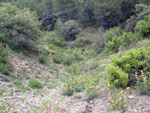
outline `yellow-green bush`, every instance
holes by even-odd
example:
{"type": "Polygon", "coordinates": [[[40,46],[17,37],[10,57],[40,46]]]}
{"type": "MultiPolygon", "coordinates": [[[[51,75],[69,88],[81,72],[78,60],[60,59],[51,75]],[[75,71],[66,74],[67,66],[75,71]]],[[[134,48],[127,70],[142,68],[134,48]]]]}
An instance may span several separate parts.
{"type": "Polygon", "coordinates": [[[132,38],[133,34],[131,33],[124,33],[126,32],[122,33],[122,35],[118,36],[114,36],[111,40],[106,43],[105,48],[105,52],[109,54],[118,52],[119,47],[123,46],[121,47],[127,47],[131,44],[134,39],[132,38]]]}
{"type": "Polygon", "coordinates": [[[120,27],[113,27],[115,28],[111,28],[104,33],[103,38],[106,42],[111,41],[112,41],[112,38],[116,36],[120,36],[122,33],[122,31],[120,27]]]}
{"type": "Polygon", "coordinates": [[[113,55],[111,56],[111,60],[113,63],[113,65],[109,65],[108,67],[108,71],[110,79],[110,82],[114,82],[113,83],[115,86],[124,87],[128,84],[126,83],[133,84],[132,82],[134,82],[133,79],[136,78],[132,76],[136,73],[139,75],[141,75],[141,70],[143,70],[145,72],[149,72],[150,70],[150,64],[149,66],[150,58],[150,51],[148,49],[144,48],[138,48],[140,49],[135,50],[137,49],[128,50],[126,55],[122,55],[122,53],[117,57],[113,55]],[[128,77],[128,78],[125,77],[129,76],[128,77]],[[128,79],[129,77],[129,81],[128,79]]]}
{"type": "Polygon", "coordinates": [[[109,65],[107,66],[108,70],[110,83],[111,83],[116,87],[123,87],[123,88],[127,86],[128,82],[128,74],[123,71],[118,67],[116,67],[112,65],[109,65]]]}

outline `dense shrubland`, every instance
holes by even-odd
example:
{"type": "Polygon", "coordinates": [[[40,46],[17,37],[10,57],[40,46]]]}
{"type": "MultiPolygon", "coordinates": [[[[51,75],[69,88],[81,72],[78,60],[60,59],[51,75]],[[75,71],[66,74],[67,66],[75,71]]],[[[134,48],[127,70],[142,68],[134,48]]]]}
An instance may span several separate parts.
{"type": "Polygon", "coordinates": [[[4,35],[5,39],[3,37],[4,42],[5,42],[11,45],[15,46],[19,46],[24,48],[28,50],[29,51],[35,51],[37,47],[36,46],[36,41],[41,34],[41,32],[39,28],[40,23],[37,18],[36,13],[32,12],[28,9],[19,10],[16,6],[14,6],[9,3],[2,3],[0,9],[0,28],[1,26],[0,32],[4,35]]]}
{"type": "MultiPolygon", "coordinates": [[[[0,51],[0,72],[5,75],[11,75],[13,72],[13,67],[10,61],[8,52],[13,51],[24,60],[27,58],[35,60],[33,64],[40,63],[37,67],[41,66],[37,73],[32,70],[30,74],[34,73],[36,77],[31,77],[25,73],[31,66],[23,68],[23,75],[28,81],[28,86],[24,88],[21,77],[13,83],[20,88],[33,89],[43,89],[49,80],[50,79],[49,75],[45,75],[48,78],[42,78],[44,75],[40,75],[42,70],[50,72],[54,78],[51,79],[59,79],[63,85],[61,87],[62,94],[70,96],[75,96],[76,92],[83,92],[86,96],[88,100],[102,96],[105,91],[111,96],[110,101],[113,109],[125,109],[125,104],[127,103],[126,96],[130,88],[126,86],[136,86],[136,89],[140,91],[139,93],[142,94],[150,95],[150,91],[148,87],[150,86],[150,64],[150,48],[149,44],[150,28],[150,4],[149,0],[104,0],[37,0],[11,0],[13,1],[5,0],[0,0],[0,44],[1,42],[0,51]],[[65,69],[59,73],[59,69],[55,68],[63,65],[65,69]],[[24,56],[26,51],[28,56],[24,56]],[[43,81],[47,81],[44,84],[43,81]],[[124,90],[120,90],[121,87],[124,90]]],[[[50,88],[56,86],[52,82],[48,87],[50,88]]],[[[28,63],[24,64],[28,66],[28,63]]]]}

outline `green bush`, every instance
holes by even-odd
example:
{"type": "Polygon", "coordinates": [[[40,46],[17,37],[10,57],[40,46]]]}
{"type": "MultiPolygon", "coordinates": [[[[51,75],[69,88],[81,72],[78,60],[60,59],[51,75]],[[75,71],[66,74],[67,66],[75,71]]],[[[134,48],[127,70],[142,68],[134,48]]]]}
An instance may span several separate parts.
{"type": "Polygon", "coordinates": [[[65,22],[61,28],[60,31],[60,37],[62,37],[67,41],[71,41],[76,39],[76,35],[78,35],[80,33],[81,29],[76,21],[72,20],[68,20],[70,21],[65,22]]]}
{"type": "Polygon", "coordinates": [[[123,46],[121,47],[127,47],[132,43],[134,39],[131,37],[133,36],[132,33],[127,33],[123,32],[121,36],[117,37],[118,36],[114,36],[111,41],[108,41],[105,46],[105,52],[108,53],[114,53],[118,52],[119,47],[123,46]]]}
{"type": "Polygon", "coordinates": [[[150,6],[143,4],[136,4],[135,7],[134,15],[129,18],[126,22],[125,31],[127,32],[132,31],[133,33],[136,28],[136,24],[137,25],[139,21],[143,20],[145,16],[150,14],[150,6]]]}
{"type": "Polygon", "coordinates": [[[12,70],[12,66],[9,61],[7,52],[5,50],[1,45],[0,48],[0,72],[1,72],[6,75],[9,75],[12,70]]]}
{"type": "Polygon", "coordinates": [[[119,36],[122,34],[122,31],[120,27],[113,27],[115,28],[111,28],[108,30],[103,34],[103,40],[104,38],[105,42],[112,41],[112,38],[116,36],[118,37],[119,36]]]}
{"type": "Polygon", "coordinates": [[[146,37],[150,36],[150,15],[146,15],[148,16],[145,16],[144,20],[139,21],[137,25],[136,26],[137,31],[139,32],[141,36],[146,37]]]}
{"type": "Polygon", "coordinates": [[[29,87],[33,88],[34,89],[43,89],[44,85],[36,79],[33,79],[33,78],[29,80],[28,83],[29,87]]]}
{"type": "Polygon", "coordinates": [[[66,46],[66,42],[65,42],[64,38],[54,36],[56,35],[54,34],[50,34],[50,33],[45,36],[46,39],[45,40],[48,45],[51,44],[56,45],[54,46],[62,47],[66,46]]]}
{"type": "Polygon", "coordinates": [[[38,58],[40,63],[45,64],[47,63],[48,52],[45,50],[43,50],[39,52],[38,58]]]}
{"type": "Polygon", "coordinates": [[[81,37],[77,39],[76,39],[74,43],[76,47],[83,47],[88,44],[91,44],[92,43],[89,37],[81,37]]]}
{"type": "Polygon", "coordinates": [[[1,3],[0,6],[0,27],[1,25],[0,32],[1,32],[6,36],[7,36],[5,39],[5,42],[16,47],[21,46],[23,48],[24,48],[29,51],[33,51],[37,50],[37,44],[36,42],[37,38],[41,36],[41,32],[39,28],[40,24],[40,21],[39,23],[38,18],[35,12],[31,12],[30,10],[26,8],[21,10],[14,6],[9,3],[1,3]],[[9,38],[7,38],[8,36],[9,36],[9,38]]]}
{"type": "Polygon", "coordinates": [[[129,51],[128,50],[126,55],[122,55],[119,57],[111,56],[111,59],[114,65],[119,67],[125,72],[131,74],[136,74],[134,73],[141,71],[139,70],[148,71],[149,73],[150,69],[150,66],[148,62],[150,62],[150,51],[144,48],[141,48],[137,50],[135,49],[133,49],[129,51]]]}
{"type": "Polygon", "coordinates": [[[106,43],[105,48],[105,52],[109,54],[109,53],[112,54],[110,53],[114,53],[118,52],[118,48],[120,47],[120,38],[119,38],[116,36],[112,38],[112,41],[108,41],[108,43],[106,43]]]}
{"type": "Polygon", "coordinates": [[[70,65],[75,59],[75,56],[71,55],[64,54],[60,53],[56,53],[53,57],[53,61],[56,63],[61,63],[66,65],[70,65]]]}
{"type": "Polygon", "coordinates": [[[113,65],[109,65],[107,66],[108,70],[109,77],[110,83],[111,83],[116,87],[123,87],[123,88],[127,86],[128,82],[128,74],[123,71],[118,67],[112,66],[113,65]]]}
{"type": "Polygon", "coordinates": [[[79,61],[83,59],[82,54],[82,50],[80,49],[74,48],[76,49],[71,49],[69,46],[67,50],[65,51],[67,52],[55,52],[53,56],[53,61],[56,63],[62,63],[68,65],[69,65],[73,62],[75,61],[79,61]]]}
{"type": "Polygon", "coordinates": [[[55,26],[55,33],[57,37],[60,37],[60,32],[61,28],[63,25],[63,24],[60,18],[58,18],[56,23],[55,24],[54,28],[55,26]]]}
{"type": "MultiPolygon", "coordinates": [[[[130,80],[127,80],[127,78],[122,81],[122,82],[127,81],[124,83],[128,83],[129,86],[130,85],[134,85],[136,81],[134,80],[136,80],[134,75],[135,75],[136,72],[138,76],[141,76],[141,70],[143,70],[145,72],[149,72],[150,70],[150,64],[149,66],[150,58],[150,51],[148,49],[144,48],[139,48],[138,50],[134,49],[127,51],[127,54],[126,55],[122,55],[121,51],[118,57],[117,57],[113,55],[111,57],[111,61],[113,62],[113,66],[108,66],[108,72],[110,77],[110,81],[112,82],[116,80],[118,78],[114,78],[114,76],[123,76],[127,74],[129,75],[128,78],[130,80]]],[[[122,87],[123,86],[127,85],[127,84],[123,84],[125,85],[118,85],[122,87]]],[[[118,80],[117,82],[119,82],[118,80]]],[[[115,82],[114,84],[116,84],[115,82]]]]}
{"type": "Polygon", "coordinates": [[[57,17],[53,15],[46,12],[44,12],[42,16],[42,25],[43,27],[47,27],[47,29],[45,30],[49,31],[53,29],[57,19],[57,17]]]}

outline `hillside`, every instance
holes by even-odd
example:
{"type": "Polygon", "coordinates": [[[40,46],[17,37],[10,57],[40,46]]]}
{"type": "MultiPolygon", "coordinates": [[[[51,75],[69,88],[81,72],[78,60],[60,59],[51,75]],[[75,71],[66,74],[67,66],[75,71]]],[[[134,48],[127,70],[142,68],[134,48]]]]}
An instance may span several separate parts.
{"type": "Polygon", "coordinates": [[[26,0],[18,1],[20,0],[1,0],[0,3],[0,113],[149,113],[150,111],[150,38],[150,8],[148,0],[131,0],[127,1],[121,0],[105,0],[107,1],[99,0],[86,1],[64,0],[48,0],[38,1],[34,0],[30,1],[26,0]]]}

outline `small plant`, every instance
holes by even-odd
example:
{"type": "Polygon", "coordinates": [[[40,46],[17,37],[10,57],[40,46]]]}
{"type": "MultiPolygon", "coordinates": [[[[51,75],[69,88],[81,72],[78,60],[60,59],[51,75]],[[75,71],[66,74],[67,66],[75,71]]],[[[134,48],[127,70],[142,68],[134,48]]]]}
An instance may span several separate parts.
{"type": "Polygon", "coordinates": [[[6,75],[10,75],[10,73],[12,70],[12,66],[9,61],[7,53],[4,48],[0,46],[0,72],[1,72],[6,75]]]}
{"type": "Polygon", "coordinates": [[[5,102],[1,104],[0,109],[0,113],[9,113],[11,109],[14,105],[15,104],[10,104],[7,102],[6,104],[5,102]]]}
{"type": "Polygon", "coordinates": [[[33,79],[33,78],[29,80],[28,83],[29,87],[33,88],[34,89],[43,89],[44,85],[36,79],[33,79]]]}
{"type": "Polygon", "coordinates": [[[100,94],[99,89],[98,91],[95,87],[94,89],[88,92],[87,95],[88,100],[91,100],[95,98],[98,98],[100,94]]]}
{"type": "Polygon", "coordinates": [[[89,98],[96,98],[98,97],[98,93],[99,89],[97,89],[97,86],[99,82],[99,76],[95,75],[94,77],[91,73],[91,75],[84,75],[81,77],[68,78],[65,82],[62,89],[63,90],[63,94],[66,95],[70,96],[74,94],[75,92],[84,91],[85,89],[85,93],[84,93],[85,95],[89,94],[89,98]]]}
{"type": "Polygon", "coordinates": [[[117,110],[115,109],[120,110],[125,110],[127,102],[127,92],[128,92],[130,88],[129,87],[125,90],[127,91],[120,90],[122,91],[115,90],[117,91],[111,93],[110,91],[109,97],[109,101],[111,106],[112,106],[113,110],[117,110]]]}
{"type": "Polygon", "coordinates": [[[136,74],[135,73],[135,77],[137,80],[136,87],[138,91],[141,95],[146,95],[150,96],[150,74],[147,75],[147,74],[142,71],[141,70],[141,74],[143,75],[139,76],[136,74]]]}
{"type": "Polygon", "coordinates": [[[0,91],[0,96],[2,96],[5,91],[6,93],[6,88],[1,88],[0,91]]]}
{"type": "Polygon", "coordinates": [[[21,80],[16,80],[15,83],[18,87],[22,85],[22,84],[21,80]]]}
{"type": "Polygon", "coordinates": [[[41,50],[38,56],[38,60],[39,58],[40,63],[45,64],[47,63],[47,59],[48,53],[46,50],[42,50],[42,52],[41,50]]]}
{"type": "Polygon", "coordinates": [[[22,82],[21,80],[16,80],[14,83],[20,91],[25,91],[25,87],[22,82]]]}

